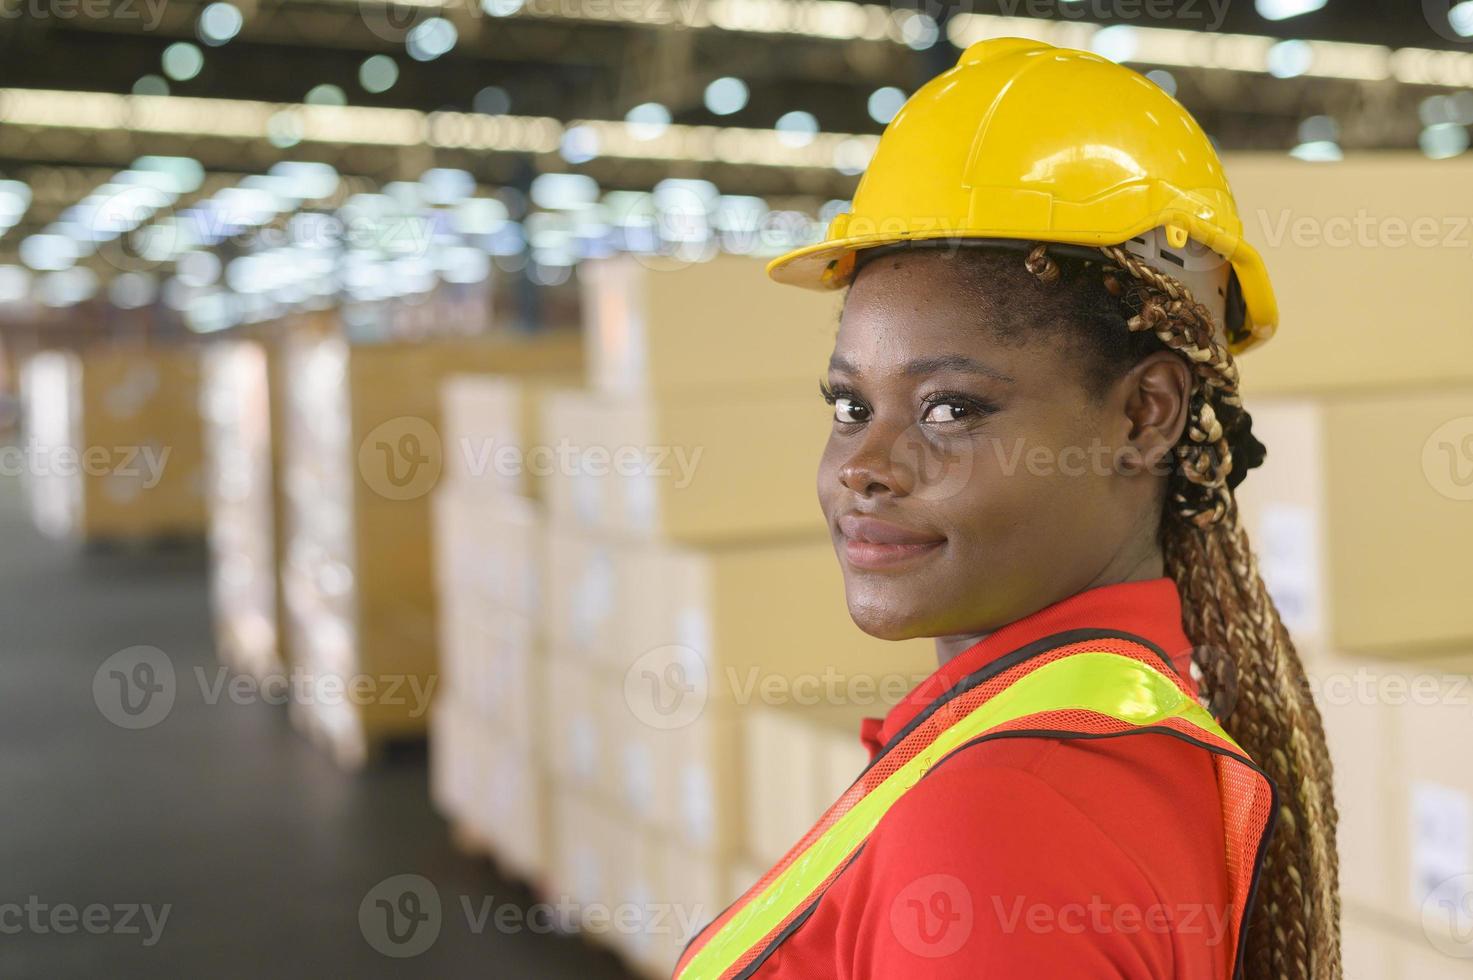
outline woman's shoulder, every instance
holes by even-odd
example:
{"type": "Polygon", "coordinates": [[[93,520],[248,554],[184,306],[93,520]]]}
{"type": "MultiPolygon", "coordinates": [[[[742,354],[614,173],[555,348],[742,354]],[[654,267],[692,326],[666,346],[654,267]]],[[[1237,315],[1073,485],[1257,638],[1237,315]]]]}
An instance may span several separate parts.
{"type": "Polygon", "coordinates": [[[1101,740],[1012,738],[974,744],[937,764],[885,814],[852,868],[836,883],[840,895],[858,903],[865,912],[837,921],[889,927],[865,932],[882,938],[863,941],[856,975],[958,977],[978,975],[1170,976],[1221,977],[1229,922],[1221,824],[1211,761],[1201,749],[1168,737],[1135,735],[1101,740]]]}
{"type": "Polygon", "coordinates": [[[979,875],[992,879],[1014,873],[1025,876],[1039,873],[1036,853],[1020,861],[1017,854],[1035,847],[1058,857],[1058,866],[1120,880],[1121,873],[1138,880],[1143,891],[1158,893],[1201,892],[1204,881],[1225,885],[1222,819],[1214,766],[1207,752],[1188,742],[1155,732],[1100,739],[1018,737],[993,739],[968,746],[941,761],[889,810],[870,841],[884,851],[892,841],[907,847],[924,840],[966,859],[979,875]]]}

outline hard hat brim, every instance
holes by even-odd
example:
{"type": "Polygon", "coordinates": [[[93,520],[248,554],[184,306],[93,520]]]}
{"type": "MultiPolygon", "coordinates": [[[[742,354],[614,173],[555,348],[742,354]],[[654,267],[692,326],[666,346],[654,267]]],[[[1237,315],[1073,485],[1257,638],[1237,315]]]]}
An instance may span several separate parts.
{"type": "MultiPolygon", "coordinates": [[[[820,242],[790,251],[771,260],[765,267],[769,277],[777,283],[819,290],[833,290],[848,286],[852,278],[857,253],[866,249],[908,241],[925,241],[971,239],[1054,241],[1070,244],[1108,245],[1117,243],[1111,240],[1083,243],[1075,236],[1053,239],[1044,234],[1033,233],[1026,236],[1005,235],[991,232],[970,234],[952,232],[898,237],[891,233],[854,236],[820,242]]],[[[1246,309],[1244,336],[1228,345],[1235,356],[1255,347],[1271,338],[1277,327],[1278,311],[1265,266],[1259,253],[1245,241],[1238,239],[1233,243],[1232,254],[1227,256],[1238,278],[1246,309]]]]}

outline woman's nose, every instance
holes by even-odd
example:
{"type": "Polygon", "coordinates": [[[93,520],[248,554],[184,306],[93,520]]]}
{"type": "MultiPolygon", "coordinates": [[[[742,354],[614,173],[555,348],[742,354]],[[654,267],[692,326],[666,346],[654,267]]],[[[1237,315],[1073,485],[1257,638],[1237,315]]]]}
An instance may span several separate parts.
{"type": "Polygon", "coordinates": [[[879,494],[906,495],[912,491],[921,459],[925,449],[921,436],[914,425],[904,428],[870,425],[862,442],[840,469],[839,477],[841,484],[854,493],[867,497],[879,494]]]}

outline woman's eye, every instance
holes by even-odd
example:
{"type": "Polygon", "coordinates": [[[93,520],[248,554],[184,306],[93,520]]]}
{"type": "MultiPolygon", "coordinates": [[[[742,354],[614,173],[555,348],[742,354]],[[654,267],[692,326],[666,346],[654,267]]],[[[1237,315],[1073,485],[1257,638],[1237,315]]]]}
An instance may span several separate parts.
{"type": "Polygon", "coordinates": [[[923,415],[922,421],[930,423],[942,423],[959,421],[972,413],[967,406],[957,402],[938,402],[929,406],[923,415]]]}
{"type": "Polygon", "coordinates": [[[864,405],[849,397],[843,396],[838,396],[833,401],[835,421],[852,424],[866,421],[868,417],[868,409],[864,405]]]}

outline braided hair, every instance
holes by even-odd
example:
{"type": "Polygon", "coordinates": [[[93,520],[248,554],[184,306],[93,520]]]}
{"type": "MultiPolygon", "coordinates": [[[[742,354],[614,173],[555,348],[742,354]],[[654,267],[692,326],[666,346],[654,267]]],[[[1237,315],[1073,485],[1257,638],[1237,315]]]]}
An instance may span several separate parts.
{"type": "MultiPolygon", "coordinates": [[[[1028,344],[1042,331],[1066,331],[1084,366],[1079,381],[1098,398],[1125,371],[1155,351],[1172,350],[1192,368],[1188,426],[1175,449],[1158,531],[1166,572],[1176,583],[1182,599],[1184,630],[1193,643],[1192,666],[1204,702],[1228,732],[1277,784],[1279,810],[1246,931],[1245,974],[1253,980],[1338,980],[1342,975],[1339,936],[1340,909],[1331,767],[1319,713],[1311,697],[1304,668],[1262,580],[1232,492],[1266,454],[1240,401],[1238,367],[1219,337],[1210,313],[1182,284],[1120,247],[1083,250],[1023,242],[974,244],[955,250],[956,283],[982,306],[1001,310],[1005,315],[989,319],[1000,340],[1028,344]]],[[[932,245],[908,243],[859,252],[854,270],[892,249],[932,245]]]]}
{"type": "MultiPolygon", "coordinates": [[[[1335,845],[1336,812],[1331,785],[1331,766],[1319,713],[1310,695],[1304,668],[1262,580],[1232,493],[1248,470],[1262,462],[1265,448],[1251,435],[1251,418],[1241,405],[1237,364],[1217,336],[1210,314],[1183,285],[1120,247],[1100,248],[1106,259],[1102,282],[1132,334],[1147,334],[1188,361],[1194,374],[1189,423],[1175,455],[1160,532],[1166,570],[1181,591],[1185,631],[1194,643],[1193,660],[1204,698],[1230,734],[1279,786],[1279,810],[1248,929],[1245,968],[1251,978],[1340,978],[1338,863],[1335,845]]],[[[1041,243],[1029,250],[1024,266],[1043,285],[1055,284],[1063,277],[1058,264],[1041,243]]]]}

